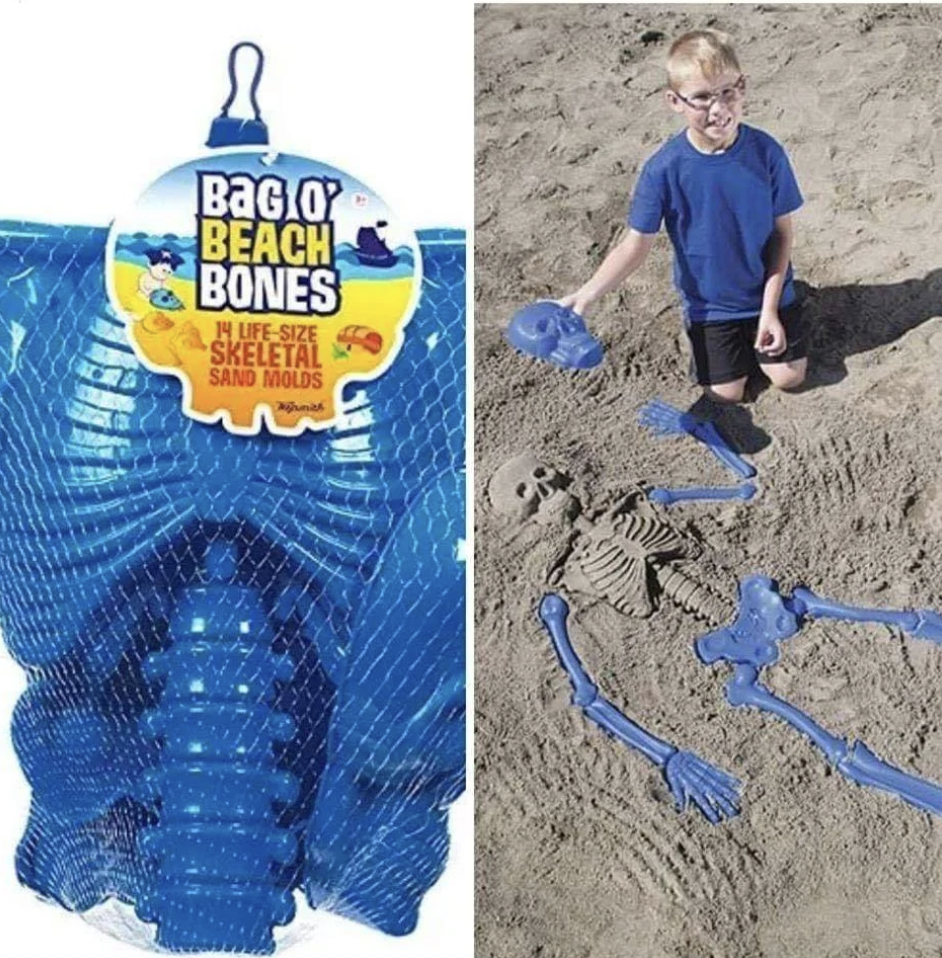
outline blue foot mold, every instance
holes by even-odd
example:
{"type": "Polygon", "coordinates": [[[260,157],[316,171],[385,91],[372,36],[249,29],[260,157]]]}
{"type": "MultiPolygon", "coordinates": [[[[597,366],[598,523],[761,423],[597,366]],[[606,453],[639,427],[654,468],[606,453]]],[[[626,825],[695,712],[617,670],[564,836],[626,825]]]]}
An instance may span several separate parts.
{"type": "Polygon", "coordinates": [[[833,767],[852,782],[888,792],[924,811],[942,816],[942,786],[902,770],[879,758],[862,742],[851,743],[828,732],[808,714],[772,693],[760,680],[760,670],[775,663],[780,655],[779,644],[797,635],[807,617],[826,617],[844,621],[881,623],[899,628],[913,636],[937,643],[942,639],[939,614],[927,610],[909,611],[882,610],[851,606],[820,597],[806,588],[797,588],[791,596],[781,594],[774,581],[764,576],[752,575],[740,582],[740,608],[733,623],[698,639],[695,646],[698,657],[706,664],[725,662],[733,665],[733,675],[727,686],[727,700],[735,707],[747,706],[774,714],[805,735],[823,752],[833,767]]]}

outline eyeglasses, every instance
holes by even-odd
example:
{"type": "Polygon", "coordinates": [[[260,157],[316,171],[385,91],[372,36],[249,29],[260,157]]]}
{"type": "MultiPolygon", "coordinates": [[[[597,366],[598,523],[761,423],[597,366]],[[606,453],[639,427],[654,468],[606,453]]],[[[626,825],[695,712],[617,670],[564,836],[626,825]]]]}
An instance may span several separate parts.
{"type": "Polygon", "coordinates": [[[689,98],[684,96],[675,90],[672,91],[677,98],[692,109],[702,112],[708,112],[716,101],[726,105],[734,103],[744,91],[746,78],[742,73],[735,84],[709,94],[697,94],[689,98]]]}

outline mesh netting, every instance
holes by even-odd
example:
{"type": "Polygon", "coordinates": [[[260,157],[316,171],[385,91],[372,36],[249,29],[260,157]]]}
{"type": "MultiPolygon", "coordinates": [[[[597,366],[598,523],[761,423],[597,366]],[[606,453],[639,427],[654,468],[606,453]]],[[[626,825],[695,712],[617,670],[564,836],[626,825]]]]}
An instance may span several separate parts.
{"type": "Polygon", "coordinates": [[[29,677],[13,719],[14,744],[33,793],[28,824],[16,857],[20,881],[70,910],[85,911],[110,898],[125,902],[152,928],[155,945],[175,951],[272,951],[274,927],[294,919],[294,890],[302,890],[311,905],[337,911],[397,935],[413,929],[421,897],[441,873],[447,853],[446,809],[464,787],[464,236],[456,231],[421,231],[424,289],[400,356],[381,379],[346,390],[342,421],[332,430],[296,438],[236,437],[182,416],[179,381],[142,368],[104,297],[104,230],[0,223],[0,623],[7,646],[29,677]]]}

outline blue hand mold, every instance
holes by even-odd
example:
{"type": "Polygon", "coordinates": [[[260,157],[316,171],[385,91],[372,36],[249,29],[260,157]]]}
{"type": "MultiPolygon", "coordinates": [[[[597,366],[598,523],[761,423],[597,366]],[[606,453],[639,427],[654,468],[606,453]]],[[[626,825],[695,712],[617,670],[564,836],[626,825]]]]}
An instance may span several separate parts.
{"type": "Polygon", "coordinates": [[[716,458],[728,469],[742,479],[749,479],[756,475],[756,469],[736,453],[712,422],[700,419],[689,412],[684,412],[659,399],[655,399],[646,404],[639,412],[638,420],[640,424],[654,435],[660,437],[679,435],[689,435],[705,445],[716,458]]]}
{"type": "Polygon", "coordinates": [[[137,360],[103,292],[104,230],[0,223],[0,625],[10,651],[29,677],[12,722],[15,747],[34,794],[29,821],[16,855],[21,882],[72,911],[84,911],[110,898],[130,904],[167,951],[272,952],[274,928],[292,921],[297,889],[315,906],[333,909],[397,935],[413,928],[422,896],[443,868],[447,850],[447,808],[464,782],[464,236],[455,230],[420,231],[424,289],[401,353],[384,376],[347,389],[341,421],[332,430],[295,437],[237,437],[182,417],[179,382],[147,372],[137,360]]]}

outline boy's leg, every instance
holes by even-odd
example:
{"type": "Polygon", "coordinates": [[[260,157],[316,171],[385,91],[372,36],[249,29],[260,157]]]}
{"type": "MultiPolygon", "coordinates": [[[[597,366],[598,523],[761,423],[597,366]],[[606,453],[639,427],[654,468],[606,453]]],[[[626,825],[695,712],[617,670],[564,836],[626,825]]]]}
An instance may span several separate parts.
{"type": "Polygon", "coordinates": [[[719,402],[733,404],[739,403],[743,398],[748,377],[743,377],[728,383],[704,385],[704,393],[712,399],[719,402]]]}
{"type": "Polygon", "coordinates": [[[807,358],[803,358],[789,362],[779,362],[760,364],[761,371],[769,378],[773,385],[782,390],[788,390],[798,388],[804,381],[807,369],[807,358]]]}
{"type": "Polygon", "coordinates": [[[749,374],[755,367],[752,345],[754,334],[750,335],[748,321],[726,321],[709,323],[688,323],[686,328],[692,351],[692,376],[710,398],[723,403],[736,403],[742,400],[749,374]]]}
{"type": "Polygon", "coordinates": [[[785,330],[786,340],[786,350],[779,356],[773,358],[757,351],[755,356],[761,370],[777,388],[784,390],[796,389],[804,382],[807,369],[807,350],[801,306],[797,304],[780,311],[780,317],[785,330]]]}

